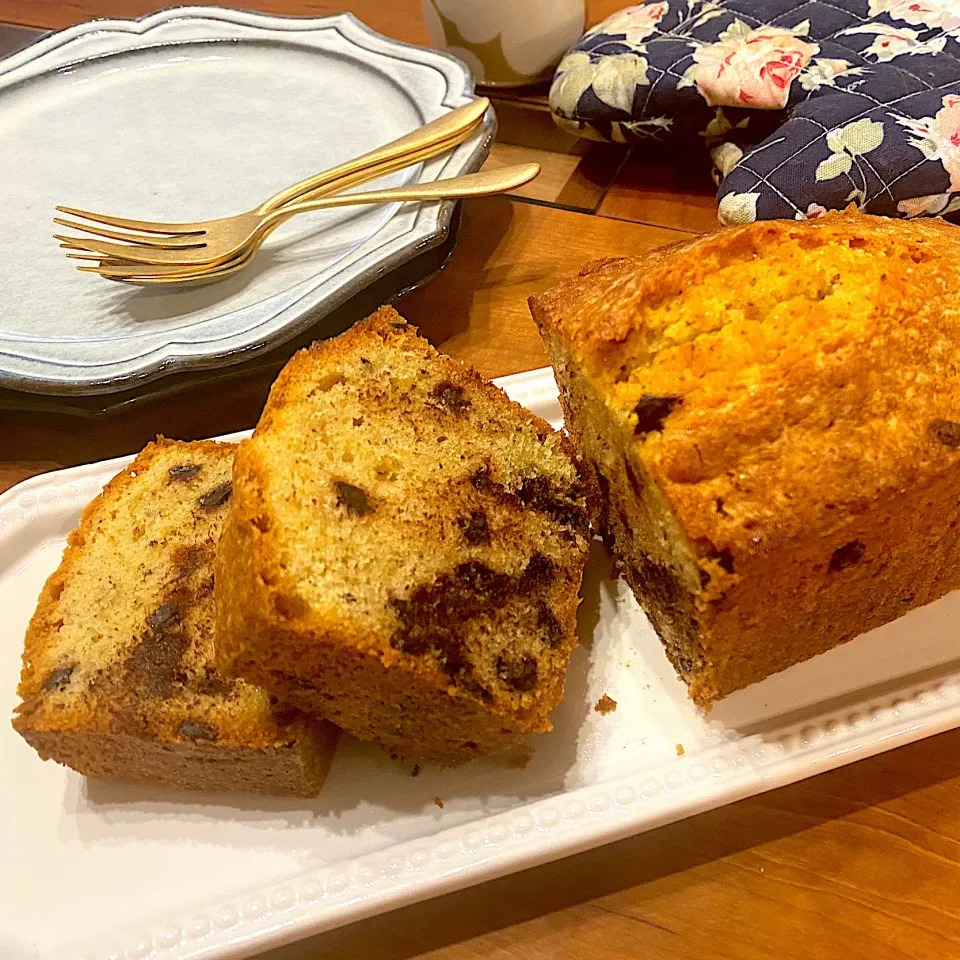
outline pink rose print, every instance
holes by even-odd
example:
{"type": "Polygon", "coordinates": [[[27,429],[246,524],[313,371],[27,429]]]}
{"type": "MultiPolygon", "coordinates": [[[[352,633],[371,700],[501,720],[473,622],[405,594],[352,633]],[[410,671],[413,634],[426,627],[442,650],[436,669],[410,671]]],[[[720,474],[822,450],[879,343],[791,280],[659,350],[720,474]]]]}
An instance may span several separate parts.
{"type": "Polygon", "coordinates": [[[786,106],[792,82],[819,51],[819,46],[802,39],[789,30],[775,27],[762,27],[751,30],[741,21],[736,21],[719,36],[719,42],[699,47],[694,53],[694,65],[684,74],[684,85],[696,84],[698,91],[710,106],[736,106],[760,109],[782,109],[786,106]]]}
{"type": "Polygon", "coordinates": [[[893,19],[917,25],[950,30],[960,27],[960,4],[955,0],[870,0],[869,12],[872,17],[886,12],[893,19]]]}
{"type": "Polygon", "coordinates": [[[866,34],[874,36],[873,43],[862,53],[876,57],[878,62],[888,62],[902,55],[909,56],[927,54],[935,55],[943,52],[948,38],[944,35],[936,36],[924,41],[919,40],[919,32],[908,27],[897,28],[885,23],[869,23],[843,31],[847,34],[866,34]]]}
{"type": "Polygon", "coordinates": [[[941,110],[933,117],[920,118],[919,120],[904,117],[898,118],[898,122],[909,129],[915,136],[911,142],[929,159],[939,160],[950,177],[949,192],[960,191],[960,95],[951,94],[943,97],[941,110]]]}
{"type": "Polygon", "coordinates": [[[625,34],[627,43],[640,43],[655,32],[656,26],[668,12],[668,3],[663,2],[647,3],[627,8],[610,17],[592,31],[612,35],[625,34]]]}
{"type": "Polygon", "coordinates": [[[798,211],[795,215],[795,220],[817,219],[826,215],[827,211],[825,207],[815,202],[811,202],[808,206],[806,212],[798,211]]]}

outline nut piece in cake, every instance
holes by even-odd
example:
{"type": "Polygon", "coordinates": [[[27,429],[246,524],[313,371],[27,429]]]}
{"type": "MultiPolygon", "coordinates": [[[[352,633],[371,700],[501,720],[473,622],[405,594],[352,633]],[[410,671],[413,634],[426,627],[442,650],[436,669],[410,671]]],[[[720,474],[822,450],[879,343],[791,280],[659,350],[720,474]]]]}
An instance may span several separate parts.
{"type": "Polygon", "coordinates": [[[288,707],[279,707],[262,688],[222,675],[214,665],[213,559],[230,496],[234,445],[209,442],[188,443],[161,440],[148,446],[84,511],[78,529],[72,533],[60,567],[48,580],[28,630],[15,728],[44,759],[52,759],[88,776],[186,788],[308,796],[319,791],[335,748],[337,728],[307,719],[288,707]]]}
{"type": "Polygon", "coordinates": [[[587,265],[579,276],[530,301],[555,370],[568,428],[578,448],[591,489],[592,515],[695,700],[705,704],[879,626],[960,586],[960,236],[956,227],[936,220],[902,222],[848,212],[805,222],[762,222],[724,231],[640,257],[587,265]]]}
{"type": "Polygon", "coordinates": [[[375,740],[406,759],[452,764],[508,748],[532,732],[551,730],[549,714],[561,699],[567,662],[576,643],[575,618],[588,540],[586,504],[566,439],[462,364],[439,354],[392,310],[384,308],[340,337],[299,352],[275,383],[254,436],[240,445],[234,469],[234,487],[217,568],[218,654],[224,669],[262,685],[284,701],[327,718],[362,739],[375,740]]]}

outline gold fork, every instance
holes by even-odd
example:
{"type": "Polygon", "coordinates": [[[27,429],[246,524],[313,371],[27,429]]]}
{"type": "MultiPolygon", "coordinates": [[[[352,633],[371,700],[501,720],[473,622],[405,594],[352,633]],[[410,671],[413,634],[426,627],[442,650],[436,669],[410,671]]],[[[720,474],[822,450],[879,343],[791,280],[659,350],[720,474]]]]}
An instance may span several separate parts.
{"type": "Polygon", "coordinates": [[[489,101],[481,97],[396,140],[360,157],[291,186],[269,198],[253,210],[237,216],[197,222],[167,223],[115,217],[64,206],[56,207],[59,211],[121,229],[107,229],[56,217],[55,223],[121,242],[113,243],[82,237],[55,235],[65,249],[90,251],[98,259],[106,257],[155,264],[207,264],[230,259],[238,253],[251,226],[261,217],[303,199],[315,199],[330,193],[342,191],[450,150],[470,137],[482,123],[489,101]]]}
{"type": "Polygon", "coordinates": [[[250,262],[270,231],[280,223],[300,213],[360,204],[458,199],[495,194],[515,189],[537,176],[541,170],[538,163],[526,163],[432,182],[353,194],[338,195],[286,206],[258,217],[256,223],[244,221],[245,236],[240,254],[229,261],[185,268],[182,264],[143,264],[127,261],[106,259],[97,266],[80,266],[81,271],[96,273],[106,278],[136,284],[145,285],[219,279],[240,270],[250,262]]]}

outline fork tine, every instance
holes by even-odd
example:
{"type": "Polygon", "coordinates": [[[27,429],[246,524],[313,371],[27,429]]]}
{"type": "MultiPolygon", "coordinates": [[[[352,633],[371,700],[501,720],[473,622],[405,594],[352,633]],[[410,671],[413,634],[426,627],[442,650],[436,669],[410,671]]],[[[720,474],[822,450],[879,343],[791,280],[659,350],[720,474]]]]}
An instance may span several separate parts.
{"type": "Polygon", "coordinates": [[[80,250],[84,250],[89,249],[83,245],[81,238],[69,238],[63,235],[54,235],[54,237],[62,242],[58,245],[63,249],[80,250]]]}
{"type": "Polygon", "coordinates": [[[111,280],[130,284],[147,285],[178,283],[211,275],[215,278],[225,269],[232,272],[246,265],[253,255],[246,254],[238,258],[216,265],[197,266],[170,264],[139,264],[108,258],[103,258],[98,266],[77,268],[84,272],[92,272],[111,280]]]}
{"type": "Polygon", "coordinates": [[[65,255],[70,259],[105,262],[103,255],[92,254],[69,253],[65,255]]]}
{"type": "Polygon", "coordinates": [[[95,239],[62,235],[55,235],[56,239],[61,240],[61,248],[99,254],[104,257],[116,259],[133,264],[143,263],[150,264],[177,264],[176,250],[162,249],[147,246],[112,243],[95,239]]]}
{"type": "MultiPolygon", "coordinates": [[[[101,269],[101,267],[95,266],[77,266],[77,270],[81,272],[86,272],[95,273],[108,279],[119,279],[119,277],[115,277],[111,274],[101,269]]],[[[134,275],[132,274],[124,273],[123,276],[134,275]]]]}
{"type": "Polygon", "coordinates": [[[148,235],[114,231],[60,218],[54,218],[54,222],[62,226],[86,232],[95,235],[139,245],[163,249],[179,249],[203,246],[202,234],[193,234],[180,236],[166,237],[159,235],[148,235]]]}
{"type": "Polygon", "coordinates": [[[150,277],[163,278],[169,276],[206,272],[206,267],[175,264],[155,264],[135,263],[112,258],[98,257],[100,265],[92,267],[77,267],[88,272],[95,272],[112,279],[118,279],[126,277],[150,277]]]}
{"type": "Polygon", "coordinates": [[[112,226],[142,231],[146,233],[179,234],[199,233],[203,231],[203,224],[198,222],[172,223],[162,223],[109,216],[66,206],[57,206],[55,210],[75,216],[112,226]]]}

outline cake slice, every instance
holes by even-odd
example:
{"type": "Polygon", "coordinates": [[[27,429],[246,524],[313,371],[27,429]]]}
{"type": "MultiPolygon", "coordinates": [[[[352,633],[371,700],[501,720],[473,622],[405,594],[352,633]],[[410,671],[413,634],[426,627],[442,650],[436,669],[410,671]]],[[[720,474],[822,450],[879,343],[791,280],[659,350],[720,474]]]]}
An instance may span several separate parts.
{"type": "Polygon", "coordinates": [[[576,642],[578,592],[588,544],[586,504],[566,439],[461,363],[439,354],[391,309],[385,308],[341,336],[298,353],[278,377],[252,439],[241,442],[234,468],[234,488],[217,567],[218,652],[224,669],[264,686],[283,701],[327,718],[361,739],[375,740],[407,759],[453,764],[510,747],[529,733],[551,730],[549,714],[561,699],[567,662],[576,642]]]}
{"type": "Polygon", "coordinates": [[[44,759],[52,759],[90,777],[132,781],[184,788],[309,796],[319,791],[333,754],[338,731],[328,724],[306,719],[250,683],[224,676],[214,665],[213,559],[230,496],[234,445],[209,442],[184,443],[161,439],[150,445],[85,509],[57,571],[48,579],[28,630],[14,727],[44,759]]]}
{"type": "Polygon", "coordinates": [[[593,494],[594,518],[694,700],[705,704],[855,637],[960,586],[960,239],[957,227],[938,221],[895,221],[850,212],[803,222],[766,222],[730,229],[642,257],[588,265],[579,276],[530,301],[560,385],[567,426],[579,449],[593,494]]]}

